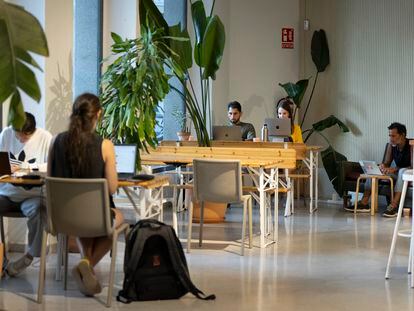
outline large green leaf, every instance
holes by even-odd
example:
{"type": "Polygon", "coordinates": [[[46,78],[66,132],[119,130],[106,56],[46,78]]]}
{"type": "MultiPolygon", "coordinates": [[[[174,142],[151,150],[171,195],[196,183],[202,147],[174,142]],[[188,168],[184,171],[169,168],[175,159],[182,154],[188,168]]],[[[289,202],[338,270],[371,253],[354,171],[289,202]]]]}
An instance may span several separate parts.
{"type": "Polygon", "coordinates": [[[343,132],[349,132],[349,128],[340,120],[333,115],[330,115],[330,116],[313,124],[312,127],[315,130],[319,132],[320,132],[337,124],[342,131],[343,132]]]}
{"type": "Polygon", "coordinates": [[[325,31],[321,29],[322,30],[316,31],[315,30],[312,37],[311,46],[311,53],[312,59],[318,71],[319,72],[323,72],[329,64],[330,63],[329,50],[326,36],[325,31]]]}
{"type": "Polygon", "coordinates": [[[139,15],[141,28],[141,32],[146,30],[142,30],[142,26],[147,28],[153,25],[148,25],[147,21],[148,21],[152,22],[155,29],[160,28],[164,29],[164,34],[168,36],[168,25],[164,18],[153,1],[154,0],[139,0],[139,15]]]}
{"type": "Polygon", "coordinates": [[[186,70],[192,67],[192,49],[190,40],[188,32],[186,29],[182,30],[180,24],[175,25],[169,28],[169,33],[171,37],[170,40],[170,47],[173,52],[172,56],[176,62],[181,66],[181,69],[186,70]]]}
{"type": "Polygon", "coordinates": [[[195,35],[194,54],[194,58],[197,65],[201,66],[201,46],[207,25],[207,18],[203,1],[200,0],[193,2],[191,6],[192,18],[194,26],[195,35]]]}
{"type": "Polygon", "coordinates": [[[0,103],[2,103],[13,94],[11,101],[9,117],[9,123],[18,128],[21,126],[25,119],[19,88],[36,101],[40,100],[41,96],[39,87],[34,74],[30,68],[23,63],[24,62],[39,69],[39,66],[28,52],[33,52],[44,56],[48,56],[48,50],[46,38],[42,28],[37,19],[32,15],[19,6],[7,3],[2,0],[0,0],[0,103]]]}
{"type": "Polygon", "coordinates": [[[341,161],[345,161],[347,160],[346,156],[345,156],[338,152],[331,146],[329,146],[329,147],[321,152],[322,163],[323,163],[325,169],[329,179],[333,185],[334,189],[342,196],[342,195],[339,191],[338,184],[339,186],[339,179],[338,181],[339,171],[338,172],[339,167],[338,162],[341,161]]]}
{"type": "Polygon", "coordinates": [[[203,80],[211,77],[214,81],[216,72],[219,68],[223,55],[225,43],[225,33],[224,26],[219,17],[215,14],[209,21],[207,25],[201,46],[201,65],[204,69],[203,74],[203,80]]]}
{"type": "Polygon", "coordinates": [[[283,84],[279,84],[286,92],[288,96],[292,99],[297,107],[300,108],[301,104],[301,102],[307,89],[308,83],[309,83],[309,79],[304,79],[296,82],[295,84],[290,82],[283,84]]]}

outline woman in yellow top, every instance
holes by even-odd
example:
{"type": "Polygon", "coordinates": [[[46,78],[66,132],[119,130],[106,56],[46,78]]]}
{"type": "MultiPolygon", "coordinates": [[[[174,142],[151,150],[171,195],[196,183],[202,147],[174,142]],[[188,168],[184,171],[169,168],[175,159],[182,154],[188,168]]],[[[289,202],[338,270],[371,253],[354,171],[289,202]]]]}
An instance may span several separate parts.
{"type": "Polygon", "coordinates": [[[292,118],[292,107],[293,103],[288,99],[284,98],[280,100],[279,101],[277,105],[277,117],[283,119],[290,119],[291,121],[291,138],[294,143],[303,143],[302,131],[301,130],[300,126],[296,124],[294,124],[294,120],[292,118]]]}

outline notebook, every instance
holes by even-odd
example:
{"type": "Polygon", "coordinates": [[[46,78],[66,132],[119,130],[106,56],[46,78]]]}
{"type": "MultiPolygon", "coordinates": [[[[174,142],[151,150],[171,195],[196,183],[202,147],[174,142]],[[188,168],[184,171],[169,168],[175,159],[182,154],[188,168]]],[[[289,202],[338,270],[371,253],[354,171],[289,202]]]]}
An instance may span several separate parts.
{"type": "Polygon", "coordinates": [[[362,169],[366,175],[383,175],[375,161],[361,160],[359,162],[362,169]]]}
{"type": "Polygon", "coordinates": [[[7,152],[2,151],[1,153],[0,151],[0,178],[2,178],[10,176],[12,172],[11,173],[11,169],[9,157],[9,153],[7,152]]]}
{"type": "Polygon", "coordinates": [[[267,123],[268,131],[268,136],[270,137],[274,136],[279,137],[289,137],[291,134],[291,123],[290,119],[269,118],[266,118],[264,122],[266,125],[267,123]]]}
{"type": "Polygon", "coordinates": [[[131,144],[120,144],[115,146],[116,166],[118,175],[118,179],[123,180],[121,179],[125,179],[132,178],[135,174],[135,163],[136,159],[137,145],[131,144]]]}
{"type": "Polygon", "coordinates": [[[232,141],[242,141],[242,136],[241,127],[239,126],[213,126],[213,140],[232,141]]]}

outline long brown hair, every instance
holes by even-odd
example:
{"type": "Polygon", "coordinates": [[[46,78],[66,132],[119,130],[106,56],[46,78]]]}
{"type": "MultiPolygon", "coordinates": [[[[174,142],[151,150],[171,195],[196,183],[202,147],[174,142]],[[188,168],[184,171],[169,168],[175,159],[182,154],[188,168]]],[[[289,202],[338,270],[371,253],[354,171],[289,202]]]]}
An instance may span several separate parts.
{"type": "Polygon", "coordinates": [[[73,105],[72,115],[71,113],[65,152],[73,174],[78,177],[82,176],[82,173],[87,172],[91,164],[91,157],[88,153],[88,148],[92,143],[94,135],[94,127],[98,113],[102,108],[99,99],[95,94],[85,93],[77,97],[73,105]]]}
{"type": "Polygon", "coordinates": [[[278,112],[279,108],[281,108],[287,111],[289,115],[289,117],[291,121],[291,133],[293,133],[294,125],[293,115],[292,110],[293,102],[287,98],[283,98],[279,100],[276,106],[277,110],[276,111],[277,118],[278,116],[278,112]]]}

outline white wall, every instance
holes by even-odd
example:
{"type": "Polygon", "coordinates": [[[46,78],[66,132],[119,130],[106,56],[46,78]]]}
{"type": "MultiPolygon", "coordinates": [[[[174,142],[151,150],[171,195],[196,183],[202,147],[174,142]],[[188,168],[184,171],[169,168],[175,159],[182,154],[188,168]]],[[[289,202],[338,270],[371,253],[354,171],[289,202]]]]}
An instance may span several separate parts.
{"type": "MultiPolygon", "coordinates": [[[[305,56],[302,69],[304,77],[314,76],[315,69],[310,57],[310,44],[313,30],[323,28],[327,34],[332,64],[320,76],[305,128],[332,113],[347,123],[353,133],[341,134],[336,128],[326,131],[335,148],[351,160],[368,159],[381,162],[385,144],[388,138],[387,126],[395,120],[407,125],[408,137],[414,137],[414,127],[412,119],[414,112],[414,91],[413,87],[414,75],[414,21],[413,17],[414,5],[412,0],[362,0],[302,0],[302,4],[310,21],[311,29],[305,33],[305,56]]],[[[324,182],[321,190],[323,195],[328,196],[332,190],[328,182],[324,182]]],[[[315,137],[311,142],[323,145],[323,140],[315,137]]]]}
{"type": "Polygon", "coordinates": [[[46,24],[45,30],[50,52],[50,56],[46,60],[46,84],[44,92],[46,100],[46,127],[52,134],[56,134],[67,129],[70,114],[73,100],[72,87],[72,79],[73,75],[72,71],[73,43],[73,1],[63,0],[46,0],[46,24]]]}
{"type": "Polygon", "coordinates": [[[243,120],[254,124],[258,136],[265,117],[272,117],[275,113],[275,100],[285,95],[277,83],[299,80],[299,57],[300,45],[298,32],[300,23],[299,18],[299,0],[262,0],[258,1],[240,0],[230,0],[228,1],[217,1],[215,12],[222,18],[226,31],[226,43],[223,62],[217,75],[217,79],[213,87],[213,98],[214,102],[213,111],[214,124],[225,124],[227,120],[227,103],[233,100],[239,101],[242,105],[244,112],[243,120]],[[282,27],[291,27],[295,29],[295,49],[281,49],[281,31],[282,27]]]}

